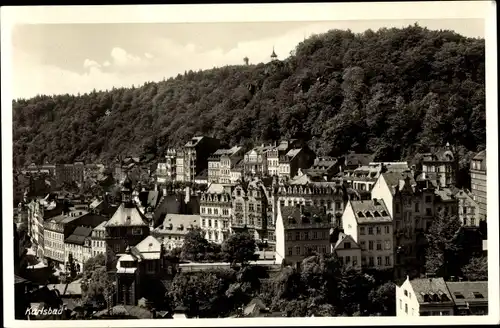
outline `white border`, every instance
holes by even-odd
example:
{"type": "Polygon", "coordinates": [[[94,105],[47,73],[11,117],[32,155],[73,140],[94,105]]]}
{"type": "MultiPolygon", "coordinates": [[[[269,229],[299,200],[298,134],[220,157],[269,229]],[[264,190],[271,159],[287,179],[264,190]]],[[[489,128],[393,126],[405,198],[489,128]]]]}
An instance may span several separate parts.
{"type": "Polygon", "coordinates": [[[498,208],[498,154],[497,98],[496,23],[496,4],[492,1],[437,1],[427,2],[304,4],[215,5],[127,6],[75,6],[1,7],[1,38],[2,48],[1,57],[2,105],[1,116],[2,138],[2,191],[4,270],[4,325],[19,327],[107,327],[111,326],[122,327],[131,325],[156,327],[169,326],[218,326],[223,325],[246,326],[266,325],[287,326],[351,325],[426,324],[482,324],[499,322],[499,313],[494,309],[500,309],[498,284],[499,280],[498,263],[498,208]],[[489,282],[489,315],[477,317],[411,317],[411,322],[398,317],[384,318],[379,317],[359,318],[282,318],[244,319],[150,320],[23,321],[14,319],[12,245],[13,225],[12,192],[12,129],[11,80],[12,74],[10,46],[11,42],[11,27],[15,24],[88,23],[111,23],[198,22],[313,21],[395,19],[453,19],[484,18],[486,31],[487,143],[488,187],[488,212],[493,213],[488,226],[489,282]]]}

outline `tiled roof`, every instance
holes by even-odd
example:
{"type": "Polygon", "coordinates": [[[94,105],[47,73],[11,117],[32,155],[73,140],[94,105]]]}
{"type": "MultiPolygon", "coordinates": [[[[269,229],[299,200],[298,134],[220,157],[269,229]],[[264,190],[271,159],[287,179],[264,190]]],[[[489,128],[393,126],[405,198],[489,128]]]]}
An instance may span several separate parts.
{"type": "Polygon", "coordinates": [[[302,208],[294,206],[282,206],[281,209],[281,215],[283,222],[284,227],[288,229],[294,229],[292,228],[303,229],[308,227],[315,228],[325,228],[330,227],[331,223],[329,216],[320,209],[320,208],[312,206],[306,206],[302,208]]]}
{"type": "Polygon", "coordinates": [[[80,226],[81,227],[77,227],[73,233],[65,239],[65,243],[75,244],[79,245],[83,245],[84,242],[86,238],[90,236],[92,232],[92,228],[88,227],[84,227],[80,226]]]}
{"type": "Polygon", "coordinates": [[[410,281],[411,285],[419,303],[425,303],[424,295],[431,295],[435,294],[439,295],[441,293],[446,295],[450,301],[452,300],[451,295],[443,278],[439,277],[433,277],[435,278],[415,279],[410,281]]]}
{"type": "Polygon", "coordinates": [[[194,215],[172,214],[167,214],[163,223],[158,227],[154,231],[155,234],[173,234],[184,235],[189,232],[188,228],[192,226],[195,227],[200,226],[200,215],[194,215]]]}
{"type": "Polygon", "coordinates": [[[135,207],[127,207],[122,203],[116,211],[108,222],[106,226],[110,227],[113,226],[147,226],[147,220],[139,210],[135,207]]]}
{"type": "Polygon", "coordinates": [[[204,170],[200,173],[200,174],[195,177],[195,180],[206,179],[208,178],[208,170],[206,169],[204,170]]]}
{"type": "Polygon", "coordinates": [[[372,199],[373,200],[356,200],[350,201],[355,217],[358,223],[383,222],[391,222],[392,220],[387,209],[383,200],[381,199],[376,200],[372,199]]]}
{"type": "Polygon", "coordinates": [[[161,244],[156,238],[152,236],[148,236],[142,241],[135,246],[135,247],[138,251],[142,253],[155,252],[160,252],[161,250],[161,244]]]}
{"type": "Polygon", "coordinates": [[[342,232],[340,232],[338,236],[338,239],[336,243],[335,244],[334,249],[335,249],[339,248],[340,244],[345,241],[349,241],[351,244],[351,249],[357,249],[361,248],[359,246],[352,237],[352,236],[346,234],[342,232]]]}
{"type": "Polygon", "coordinates": [[[292,149],[287,152],[286,156],[290,158],[291,159],[292,159],[303,149],[299,148],[294,148],[296,149],[292,149]]]}
{"type": "Polygon", "coordinates": [[[381,174],[382,178],[383,177],[387,184],[393,195],[395,194],[397,190],[401,190],[404,186],[406,179],[409,178],[409,182],[412,189],[415,185],[416,187],[416,182],[412,175],[410,173],[396,172],[386,172],[381,174]]]}
{"type": "Polygon", "coordinates": [[[107,223],[107,221],[103,221],[103,222],[98,225],[98,226],[94,228],[94,230],[105,231],[105,227],[107,223]]]}
{"type": "Polygon", "coordinates": [[[463,304],[467,302],[478,301],[488,302],[488,281],[478,281],[474,282],[464,281],[462,282],[446,282],[447,286],[454,300],[457,305],[463,304]]]}

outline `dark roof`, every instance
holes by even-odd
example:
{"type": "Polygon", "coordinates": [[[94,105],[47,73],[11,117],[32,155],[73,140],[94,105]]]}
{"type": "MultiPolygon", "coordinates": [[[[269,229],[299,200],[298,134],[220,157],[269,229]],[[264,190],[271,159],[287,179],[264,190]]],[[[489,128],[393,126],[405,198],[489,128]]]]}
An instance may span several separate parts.
{"type": "Polygon", "coordinates": [[[463,282],[448,282],[446,283],[455,303],[458,305],[460,305],[471,302],[488,302],[488,281],[481,281],[473,282],[465,281],[463,282]]]}
{"type": "Polygon", "coordinates": [[[29,283],[29,281],[28,280],[21,277],[17,275],[15,275],[15,280],[14,278],[15,282],[13,283],[18,284],[29,283]]]}
{"type": "Polygon", "coordinates": [[[86,238],[90,236],[92,232],[92,228],[80,226],[81,227],[77,227],[71,235],[65,239],[65,243],[68,243],[82,245],[84,242],[86,238]]]}
{"type": "Polygon", "coordinates": [[[208,170],[206,169],[204,170],[199,174],[195,177],[195,180],[203,179],[207,179],[208,177],[208,170]]]}
{"type": "Polygon", "coordinates": [[[358,223],[385,222],[391,222],[392,220],[387,209],[386,205],[382,199],[375,200],[373,199],[369,200],[350,201],[355,217],[358,223]]]}
{"type": "Polygon", "coordinates": [[[345,156],[345,165],[361,165],[359,166],[367,165],[374,160],[375,157],[374,154],[360,153],[350,153],[345,156]]]}
{"type": "Polygon", "coordinates": [[[410,281],[411,285],[419,303],[425,303],[424,299],[424,295],[429,295],[442,293],[446,295],[450,301],[452,300],[451,295],[443,278],[439,277],[434,278],[416,279],[410,281]]]}
{"type": "Polygon", "coordinates": [[[288,229],[302,229],[310,227],[313,228],[329,228],[331,225],[331,220],[329,216],[325,213],[320,208],[312,206],[297,207],[293,206],[282,206],[281,209],[281,215],[284,227],[288,229]]]}

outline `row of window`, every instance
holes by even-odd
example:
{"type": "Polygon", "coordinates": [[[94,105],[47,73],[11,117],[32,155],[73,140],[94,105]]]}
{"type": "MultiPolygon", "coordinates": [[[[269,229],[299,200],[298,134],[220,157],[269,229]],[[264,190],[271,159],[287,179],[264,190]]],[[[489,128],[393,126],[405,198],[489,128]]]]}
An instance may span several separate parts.
{"type": "Polygon", "coordinates": [[[384,234],[391,234],[391,228],[389,225],[385,225],[383,230],[381,226],[374,226],[376,227],[370,226],[366,229],[365,227],[361,226],[360,229],[360,235],[365,235],[367,230],[369,236],[370,235],[375,235],[373,234],[381,235],[382,233],[382,231],[384,231],[384,234]]]}
{"type": "Polygon", "coordinates": [[[299,206],[297,205],[306,206],[313,206],[311,205],[325,207],[328,209],[340,211],[342,210],[342,202],[333,202],[329,200],[313,200],[315,201],[307,200],[307,201],[303,199],[301,200],[286,200],[286,201],[282,199],[281,201],[280,199],[280,205],[281,207],[288,206],[299,206]],[[335,207],[333,207],[333,204],[335,204],[335,207]]]}
{"type": "Polygon", "coordinates": [[[50,238],[58,240],[62,240],[64,239],[64,235],[60,233],[53,232],[45,230],[45,232],[47,236],[47,238],[50,238]]]}
{"type": "MultiPolygon", "coordinates": [[[[260,213],[262,209],[260,203],[254,205],[253,203],[249,203],[248,206],[248,211],[251,212],[255,212],[260,213]]],[[[238,201],[235,205],[235,210],[239,212],[242,212],[243,210],[243,204],[239,202],[238,201]]]]}
{"type": "Polygon", "coordinates": [[[310,246],[302,246],[304,247],[298,246],[292,247],[288,247],[288,254],[289,256],[298,255],[298,256],[303,255],[307,255],[312,253],[315,252],[323,254],[327,253],[327,246],[323,245],[314,245],[310,246]],[[295,253],[294,251],[295,248],[295,253]]]}
{"type": "Polygon", "coordinates": [[[307,231],[301,232],[297,231],[294,235],[292,232],[287,232],[287,235],[286,240],[289,241],[294,241],[292,240],[298,241],[303,240],[301,241],[314,240],[325,240],[329,239],[329,232],[325,231],[307,231]]]}
{"type": "MultiPolygon", "coordinates": [[[[260,197],[260,191],[256,190],[251,191],[250,189],[247,193],[248,198],[249,197],[253,196],[254,197],[260,197]]],[[[236,195],[239,197],[243,196],[242,195],[242,193],[240,189],[236,189],[236,195]]]]}
{"type": "Polygon", "coordinates": [[[471,185],[471,189],[474,191],[480,191],[487,192],[487,187],[484,185],[483,185],[472,183],[471,185]]]}
{"type": "Polygon", "coordinates": [[[52,249],[46,249],[45,251],[45,255],[48,257],[55,259],[63,260],[64,258],[64,252],[51,250],[52,249]]]}
{"type": "MultiPolygon", "coordinates": [[[[219,209],[217,208],[209,208],[201,207],[201,214],[214,215],[219,215],[219,209]]],[[[223,208],[221,212],[222,214],[226,216],[229,215],[229,209],[227,208],[223,208]]],[[[253,204],[252,207],[253,209],[253,204]]]]}
{"type": "Polygon", "coordinates": [[[253,226],[255,225],[260,226],[262,225],[262,219],[260,216],[256,217],[252,215],[248,215],[248,220],[244,220],[242,216],[236,216],[236,218],[233,218],[233,223],[237,225],[243,225],[246,223],[248,223],[248,225],[253,226]]]}
{"type": "MultiPolygon", "coordinates": [[[[209,219],[205,219],[203,218],[201,223],[201,227],[207,227],[212,228],[210,227],[219,228],[219,220],[214,219],[214,220],[209,219]]],[[[223,219],[222,224],[222,228],[228,228],[228,221],[224,221],[223,219]]]]}
{"type": "Polygon", "coordinates": [[[389,256],[385,256],[384,258],[381,256],[377,256],[376,258],[372,256],[368,257],[362,256],[361,260],[363,268],[365,266],[368,258],[368,266],[371,267],[375,266],[375,259],[376,261],[376,266],[380,266],[379,267],[384,265],[387,266],[391,266],[391,257],[389,256]],[[382,260],[385,259],[385,261],[382,260]]]}
{"type": "Polygon", "coordinates": [[[96,247],[101,247],[101,248],[105,247],[105,241],[101,241],[97,240],[96,242],[94,239],[93,244],[93,246],[96,247]]]}
{"type": "MultiPolygon", "coordinates": [[[[376,250],[379,251],[383,250],[382,248],[382,244],[384,246],[384,250],[388,250],[392,249],[391,245],[391,241],[389,240],[385,240],[383,244],[381,240],[376,241],[376,244],[375,243],[374,241],[370,240],[369,242],[368,240],[368,250],[374,250],[374,246],[375,244],[376,246],[376,250]]],[[[366,242],[364,241],[360,241],[360,247],[362,250],[366,250],[366,242]]]]}

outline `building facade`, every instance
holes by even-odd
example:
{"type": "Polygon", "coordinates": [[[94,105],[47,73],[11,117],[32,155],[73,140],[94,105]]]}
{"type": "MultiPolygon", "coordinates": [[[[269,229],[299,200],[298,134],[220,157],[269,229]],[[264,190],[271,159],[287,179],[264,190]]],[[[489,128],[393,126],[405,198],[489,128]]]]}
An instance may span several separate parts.
{"type": "Polygon", "coordinates": [[[225,186],[218,184],[212,184],[207,191],[201,195],[200,204],[201,227],[205,234],[205,238],[210,242],[221,243],[229,237],[231,226],[232,205],[231,192],[231,186],[225,186]]]}
{"type": "Polygon", "coordinates": [[[310,167],[314,164],[315,156],[314,152],[306,146],[301,148],[293,148],[279,158],[278,176],[282,179],[290,179],[294,177],[298,174],[298,169],[306,169],[310,167]]]}
{"type": "Polygon", "coordinates": [[[453,149],[448,142],[444,148],[444,149],[429,153],[419,154],[419,160],[418,167],[421,168],[422,174],[424,179],[428,179],[434,181],[437,186],[444,187],[449,187],[454,185],[456,181],[456,175],[458,167],[458,160],[455,155],[453,149]]]}
{"type": "Polygon", "coordinates": [[[479,217],[479,208],[478,204],[474,201],[473,196],[469,191],[461,189],[463,190],[458,190],[453,194],[458,201],[458,215],[460,220],[464,226],[472,226],[479,227],[480,220],[479,217]]]}
{"type": "Polygon", "coordinates": [[[263,176],[268,174],[268,151],[274,148],[269,145],[267,146],[263,144],[261,146],[255,147],[249,151],[244,155],[244,174],[246,175],[263,176]]]}
{"type": "Polygon", "coordinates": [[[108,221],[104,221],[92,230],[91,239],[91,248],[92,257],[94,257],[100,254],[105,255],[106,255],[106,244],[105,235],[106,231],[105,226],[107,222],[108,221]]]}
{"type": "Polygon", "coordinates": [[[78,226],[64,241],[65,259],[65,263],[67,264],[71,255],[76,266],[77,272],[82,272],[84,263],[92,257],[92,244],[91,235],[93,229],[90,227],[78,226]]]}
{"type": "Polygon", "coordinates": [[[471,191],[473,196],[473,200],[478,204],[479,210],[479,219],[486,219],[487,215],[487,190],[486,167],[486,150],[485,150],[478,153],[471,161],[470,173],[471,175],[471,191]]]}
{"type": "Polygon", "coordinates": [[[344,233],[340,232],[338,236],[338,240],[331,245],[332,249],[332,253],[336,254],[342,264],[347,267],[349,266],[357,270],[362,269],[361,265],[362,251],[360,247],[356,242],[353,237],[344,233]]]}
{"type": "Polygon", "coordinates": [[[168,181],[176,181],[176,162],[177,154],[175,149],[168,148],[166,153],[164,161],[158,163],[156,175],[157,175],[157,183],[165,183],[168,181]]]}
{"type": "Polygon", "coordinates": [[[305,207],[287,206],[282,207],[278,207],[276,226],[276,262],[280,263],[284,262],[299,267],[302,260],[313,253],[326,254],[331,253],[330,236],[330,231],[332,227],[329,217],[323,209],[310,206],[305,207]]]}
{"type": "Polygon", "coordinates": [[[176,172],[178,181],[185,181],[194,182],[196,176],[198,176],[203,171],[208,169],[208,160],[211,154],[213,154],[220,146],[220,142],[218,139],[202,136],[194,137],[185,144],[181,151],[177,151],[177,157],[183,157],[183,161],[176,161],[176,172]],[[182,179],[179,175],[183,175],[182,179]]]}
{"type": "Polygon", "coordinates": [[[365,268],[388,269],[393,268],[394,262],[394,251],[393,228],[392,219],[386,206],[383,200],[373,199],[374,200],[356,201],[349,201],[343,214],[342,221],[345,234],[350,235],[354,241],[358,244],[361,250],[361,267],[365,268]]]}
{"type": "Polygon", "coordinates": [[[167,214],[162,224],[161,224],[153,230],[152,234],[165,248],[165,250],[172,250],[176,248],[180,248],[183,246],[185,237],[189,231],[200,227],[200,215],[172,214],[167,214]]]}

